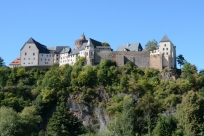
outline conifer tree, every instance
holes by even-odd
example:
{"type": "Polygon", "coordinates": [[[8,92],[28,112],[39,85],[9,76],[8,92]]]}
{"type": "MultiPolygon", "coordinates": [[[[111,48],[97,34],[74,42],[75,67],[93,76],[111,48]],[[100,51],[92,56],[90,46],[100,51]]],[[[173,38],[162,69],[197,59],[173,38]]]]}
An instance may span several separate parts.
{"type": "Polygon", "coordinates": [[[66,105],[62,97],[61,99],[61,103],[60,101],[59,106],[56,107],[56,112],[54,112],[48,123],[47,128],[47,136],[77,136],[83,133],[84,132],[84,128],[82,124],[78,121],[77,117],[73,116],[67,109],[66,105]]]}
{"type": "Polygon", "coordinates": [[[4,61],[5,60],[0,57],[0,66],[4,66],[5,65],[4,61]]]}

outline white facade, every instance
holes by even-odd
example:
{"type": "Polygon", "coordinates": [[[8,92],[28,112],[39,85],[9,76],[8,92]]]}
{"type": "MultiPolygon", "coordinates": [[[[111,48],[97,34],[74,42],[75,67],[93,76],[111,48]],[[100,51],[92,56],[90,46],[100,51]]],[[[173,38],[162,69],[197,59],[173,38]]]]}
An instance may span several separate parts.
{"type": "Polygon", "coordinates": [[[39,51],[35,44],[31,43],[26,43],[21,50],[20,55],[21,62],[21,66],[34,66],[38,65],[38,61],[39,55],[38,57],[39,51]]]}
{"type": "Polygon", "coordinates": [[[54,54],[49,53],[51,54],[41,53],[39,55],[39,64],[40,66],[49,65],[53,65],[54,61],[54,54]]]}
{"type": "Polygon", "coordinates": [[[66,64],[72,65],[76,63],[77,54],[76,56],[76,54],[62,53],[60,55],[60,59],[59,64],[60,66],[66,64]]]}

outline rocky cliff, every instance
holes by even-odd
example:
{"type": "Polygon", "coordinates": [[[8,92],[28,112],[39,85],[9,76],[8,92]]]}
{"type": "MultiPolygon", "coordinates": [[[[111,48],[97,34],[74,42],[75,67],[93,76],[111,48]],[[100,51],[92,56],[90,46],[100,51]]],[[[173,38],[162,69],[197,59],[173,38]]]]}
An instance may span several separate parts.
{"type": "Polygon", "coordinates": [[[100,86],[95,92],[96,94],[96,98],[94,98],[98,100],[98,102],[91,103],[87,103],[83,101],[80,101],[79,103],[79,98],[81,98],[82,93],[77,93],[70,95],[70,96],[67,100],[67,105],[71,113],[76,116],[79,120],[83,122],[83,125],[88,127],[96,131],[102,131],[106,129],[109,124],[113,119],[114,118],[106,113],[105,106],[100,104],[100,103],[104,102],[104,103],[109,101],[109,97],[106,91],[103,87],[104,86],[100,86]]]}

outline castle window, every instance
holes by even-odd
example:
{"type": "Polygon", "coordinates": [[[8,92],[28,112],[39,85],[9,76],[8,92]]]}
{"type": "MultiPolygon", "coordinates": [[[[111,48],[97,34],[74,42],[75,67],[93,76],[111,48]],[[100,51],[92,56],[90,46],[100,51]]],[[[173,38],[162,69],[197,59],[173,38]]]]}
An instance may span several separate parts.
{"type": "Polygon", "coordinates": [[[168,50],[168,48],[165,49],[168,50]]]}
{"type": "Polygon", "coordinates": [[[48,60],[49,62],[49,59],[48,60]]]}
{"type": "Polygon", "coordinates": [[[166,48],[163,48],[163,52],[165,49],[166,48]]]}
{"type": "Polygon", "coordinates": [[[165,54],[168,55],[168,52],[165,54]]]}
{"type": "Polygon", "coordinates": [[[46,62],[46,59],[45,60],[46,62]]]}
{"type": "Polygon", "coordinates": [[[42,57],[41,60],[42,62],[42,57]]]}
{"type": "Polygon", "coordinates": [[[35,56],[35,53],[33,53],[33,56],[35,56]]]}
{"type": "Polygon", "coordinates": [[[92,51],[90,55],[91,57],[92,55],[92,51]]]}
{"type": "Polygon", "coordinates": [[[43,56],[43,55],[44,54],[40,55],[43,56]]]}
{"type": "Polygon", "coordinates": [[[30,58],[29,59],[30,61],[30,58]]]}
{"type": "Polygon", "coordinates": [[[31,48],[31,46],[28,47],[31,48]]]}
{"type": "Polygon", "coordinates": [[[166,46],[166,44],[163,45],[166,46]]]}
{"type": "Polygon", "coordinates": [[[35,60],[35,58],[32,59],[35,60]]]}
{"type": "Polygon", "coordinates": [[[57,59],[58,61],[58,58],[57,59]]]}
{"type": "Polygon", "coordinates": [[[26,51],[25,54],[26,55],[27,55],[26,51]]]}
{"type": "Polygon", "coordinates": [[[25,61],[25,58],[24,59],[25,61]]]}

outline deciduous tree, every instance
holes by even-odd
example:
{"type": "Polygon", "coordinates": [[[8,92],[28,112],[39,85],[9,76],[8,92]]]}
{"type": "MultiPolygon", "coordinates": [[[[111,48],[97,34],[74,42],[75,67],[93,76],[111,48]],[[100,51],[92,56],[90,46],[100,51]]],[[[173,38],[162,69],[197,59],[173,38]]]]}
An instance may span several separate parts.
{"type": "Polygon", "coordinates": [[[199,130],[203,123],[204,119],[204,99],[202,98],[196,93],[192,91],[189,91],[188,93],[183,99],[181,104],[177,105],[177,109],[176,116],[178,121],[178,125],[182,130],[183,128],[184,134],[186,134],[188,136],[196,136],[194,135],[198,134],[199,130]]]}
{"type": "Polygon", "coordinates": [[[154,39],[152,41],[148,41],[146,45],[145,46],[146,49],[150,51],[156,50],[158,46],[158,42],[154,39]]]}

